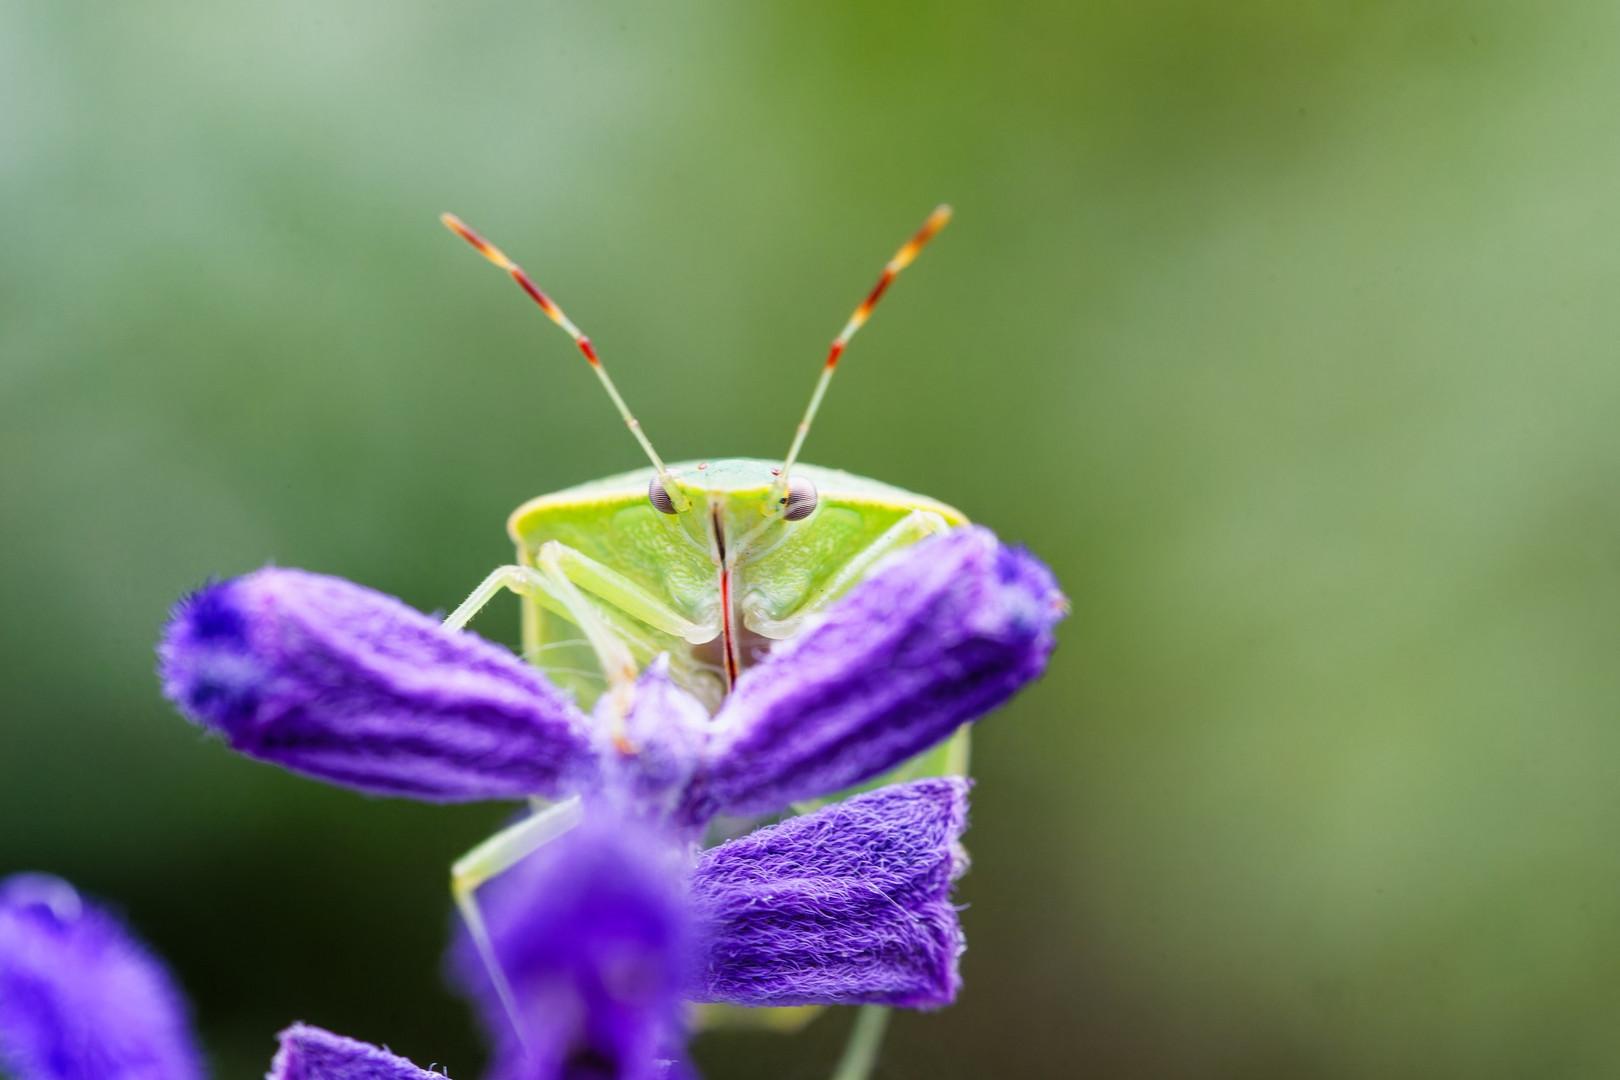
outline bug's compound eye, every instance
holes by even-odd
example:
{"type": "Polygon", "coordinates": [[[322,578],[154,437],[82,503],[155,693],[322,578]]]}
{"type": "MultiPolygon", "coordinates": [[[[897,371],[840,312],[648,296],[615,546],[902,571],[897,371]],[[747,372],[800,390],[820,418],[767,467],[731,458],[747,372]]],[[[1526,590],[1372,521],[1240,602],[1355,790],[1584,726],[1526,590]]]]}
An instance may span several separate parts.
{"type": "Polygon", "coordinates": [[[819,499],[818,493],[814,485],[809,479],[802,477],[794,477],[790,480],[788,492],[783,507],[783,518],[789,521],[798,521],[809,517],[816,509],[819,499]]]}
{"type": "Polygon", "coordinates": [[[661,513],[668,515],[675,515],[677,511],[672,499],[659,477],[654,476],[648,486],[648,497],[652,506],[661,513]]]}

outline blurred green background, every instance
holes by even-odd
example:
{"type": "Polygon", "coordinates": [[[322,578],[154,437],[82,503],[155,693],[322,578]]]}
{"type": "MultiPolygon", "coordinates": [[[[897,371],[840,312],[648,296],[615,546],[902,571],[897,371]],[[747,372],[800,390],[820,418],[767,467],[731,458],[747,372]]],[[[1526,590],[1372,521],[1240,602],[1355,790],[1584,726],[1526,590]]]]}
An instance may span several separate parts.
{"type": "MultiPolygon", "coordinates": [[[[879,1077],[1568,1077],[1620,1075],[1620,424],[1620,10],[1609,4],[1141,2],[955,4],[174,2],[1,1],[0,31],[0,870],[49,869],[121,904],[188,987],[219,1079],[258,1076],[279,1026],[303,1018],[475,1076],[482,1052],[464,1011],[439,985],[449,862],[508,812],[368,800],[240,760],[178,719],[157,694],[152,646],[170,601],[202,580],[274,562],[345,575],[429,609],[448,609],[509,553],[502,520],[525,497],[639,464],[638,452],[567,341],[434,219],[453,208],[519,258],[593,337],[668,458],[782,453],[830,338],[897,243],[942,199],[959,214],[852,347],[805,457],[942,497],[1049,560],[1076,604],[1050,675],[978,734],[964,995],[949,1013],[898,1018],[879,1077]]],[[[832,1014],[798,1037],[705,1037],[696,1050],[709,1078],[826,1076],[849,1018],[832,1014]]],[[[516,606],[502,600],[478,627],[511,640],[516,606]]]]}

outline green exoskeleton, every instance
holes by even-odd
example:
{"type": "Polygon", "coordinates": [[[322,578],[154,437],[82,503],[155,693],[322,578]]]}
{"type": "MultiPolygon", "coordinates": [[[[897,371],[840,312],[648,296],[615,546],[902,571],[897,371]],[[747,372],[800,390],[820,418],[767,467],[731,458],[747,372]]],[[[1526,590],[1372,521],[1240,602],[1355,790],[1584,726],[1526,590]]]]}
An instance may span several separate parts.
{"type": "MultiPolygon", "coordinates": [[[[460,629],[502,589],[521,597],[523,654],[588,707],[605,693],[626,701],[639,671],[656,656],[668,653],[672,679],[714,711],[738,677],[774,642],[788,637],[854,585],[885,555],[966,520],[958,510],[933,499],[848,473],[798,463],[798,454],[846,345],[894,279],[951,216],[942,205],[886,265],[879,279],[835,340],[787,455],[781,462],[742,458],[665,464],[629,410],[589,341],[518,265],[451,214],[443,222],[513,278],[576,342],[649,459],[649,467],[538,497],[515,510],[507,524],[517,552],[515,564],[495,570],[445,622],[460,629]]],[[[452,885],[459,906],[501,990],[506,988],[490,952],[474,896],[476,887],[579,821],[578,799],[548,807],[490,839],[455,865],[452,885]]],[[[910,774],[966,770],[966,729],[944,746],[903,768],[910,774]]],[[[607,714],[624,716],[624,705],[614,705],[607,714]]]]}

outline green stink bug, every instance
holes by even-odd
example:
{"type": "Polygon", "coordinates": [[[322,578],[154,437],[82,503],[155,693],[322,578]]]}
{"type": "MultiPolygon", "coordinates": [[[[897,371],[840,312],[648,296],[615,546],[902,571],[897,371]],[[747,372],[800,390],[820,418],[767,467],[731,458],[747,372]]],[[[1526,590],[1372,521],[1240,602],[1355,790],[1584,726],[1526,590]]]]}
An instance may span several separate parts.
{"type": "MultiPolygon", "coordinates": [[[[967,520],[958,510],[936,500],[841,471],[796,463],[800,450],[845,348],[899,272],[949,220],[950,208],[941,205],[893,257],[833,343],[785,460],[732,459],[665,465],[620,395],[590,341],[515,262],[451,214],[442,221],[508,275],[576,342],[651,463],[649,467],[538,497],[513,511],[507,529],[518,550],[515,564],[495,570],[444,622],[460,629],[502,589],[519,594],[524,655],[588,706],[607,693],[610,717],[624,717],[637,673],[658,654],[669,654],[671,678],[714,712],[739,676],[775,641],[788,638],[861,579],[884,555],[967,520]]],[[[512,1002],[488,943],[474,895],[477,886],[577,823],[581,811],[576,798],[543,810],[496,835],[455,864],[452,883],[457,903],[510,1010],[512,1002]]],[[[908,775],[966,770],[966,730],[901,769],[908,775]]]]}
{"type": "Polygon", "coordinates": [[[454,216],[444,215],[445,223],[511,276],[577,343],[652,463],[650,467],[541,496],[516,509],[507,525],[517,549],[517,564],[496,570],[446,621],[460,628],[502,588],[522,597],[524,654],[588,705],[604,690],[626,686],[650,658],[668,651],[674,680],[714,709],[739,674],[770,642],[791,636],[801,623],[847,590],[883,555],[941,529],[966,522],[962,513],[936,500],[845,472],[796,464],[800,449],[845,347],[892,281],[949,219],[949,207],[939,207],[886,266],[879,280],[833,343],[818,384],[783,463],[743,458],[665,465],[626,406],[590,342],[520,267],[454,216]]]}

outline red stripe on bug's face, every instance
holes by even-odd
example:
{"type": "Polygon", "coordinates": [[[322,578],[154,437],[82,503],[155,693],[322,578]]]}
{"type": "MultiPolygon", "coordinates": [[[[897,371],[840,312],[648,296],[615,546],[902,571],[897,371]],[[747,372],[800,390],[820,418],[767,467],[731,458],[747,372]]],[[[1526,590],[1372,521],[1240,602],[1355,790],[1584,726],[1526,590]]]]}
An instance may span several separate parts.
{"type": "Polygon", "coordinates": [[[732,606],[732,578],[727,551],[725,519],[719,504],[712,504],[710,511],[710,525],[714,547],[713,552],[719,572],[721,635],[721,645],[725,674],[725,692],[729,694],[740,672],[737,637],[736,613],[732,606]]]}
{"type": "Polygon", "coordinates": [[[721,571],[721,603],[723,623],[723,640],[726,671],[726,689],[728,694],[735,684],[739,673],[735,627],[731,603],[731,572],[729,568],[721,571]]]}

